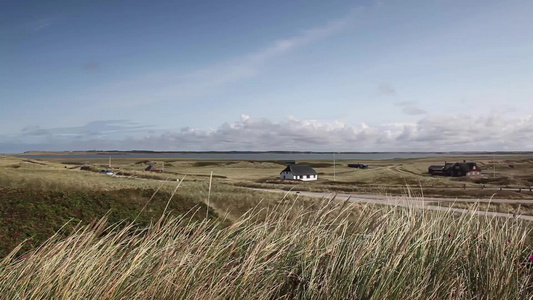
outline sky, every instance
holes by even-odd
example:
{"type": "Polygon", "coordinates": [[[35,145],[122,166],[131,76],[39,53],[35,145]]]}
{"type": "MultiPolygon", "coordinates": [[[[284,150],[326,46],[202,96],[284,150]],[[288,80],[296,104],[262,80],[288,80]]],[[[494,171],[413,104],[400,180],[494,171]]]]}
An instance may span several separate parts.
{"type": "Polygon", "coordinates": [[[0,0],[0,153],[16,153],[33,150],[52,151],[71,150],[154,150],[177,151],[229,150],[252,151],[278,150],[317,151],[533,151],[533,1],[460,0],[272,1],[85,1],[78,0],[32,1],[0,0]]]}

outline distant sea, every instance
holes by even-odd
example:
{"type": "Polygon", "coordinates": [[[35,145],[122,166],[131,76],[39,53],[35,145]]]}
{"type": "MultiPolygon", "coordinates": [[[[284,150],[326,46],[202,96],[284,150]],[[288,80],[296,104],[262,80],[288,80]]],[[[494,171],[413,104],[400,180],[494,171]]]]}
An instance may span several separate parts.
{"type": "Polygon", "coordinates": [[[196,159],[231,160],[277,161],[297,161],[320,160],[330,160],[334,158],[340,160],[369,160],[402,159],[432,157],[462,157],[485,156],[525,156],[529,155],[533,156],[533,152],[427,152],[355,152],[345,153],[303,152],[112,152],[89,154],[74,154],[77,152],[72,152],[72,154],[42,155],[20,154],[16,156],[28,158],[39,159],[57,158],[62,159],[92,159],[105,158],[110,156],[114,158],[163,158],[196,159]]]}

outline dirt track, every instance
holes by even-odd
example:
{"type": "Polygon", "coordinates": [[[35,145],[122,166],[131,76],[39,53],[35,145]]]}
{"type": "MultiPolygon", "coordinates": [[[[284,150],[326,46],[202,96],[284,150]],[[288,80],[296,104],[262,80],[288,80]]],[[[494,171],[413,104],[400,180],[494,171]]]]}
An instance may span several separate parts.
{"type": "Polygon", "coordinates": [[[515,215],[508,213],[481,211],[476,211],[432,205],[428,203],[441,202],[457,202],[480,203],[505,203],[528,204],[532,204],[533,200],[494,199],[481,199],[477,200],[471,199],[441,198],[426,197],[422,198],[410,198],[402,196],[393,196],[362,194],[349,194],[325,192],[289,192],[280,190],[258,189],[253,189],[256,190],[283,193],[287,193],[298,194],[304,196],[316,197],[329,199],[333,197],[338,200],[346,200],[348,199],[353,202],[379,204],[406,207],[414,207],[432,210],[447,211],[452,211],[460,213],[473,213],[478,215],[482,215],[498,217],[514,218],[518,218],[530,221],[533,221],[533,216],[525,215],[515,215]]]}

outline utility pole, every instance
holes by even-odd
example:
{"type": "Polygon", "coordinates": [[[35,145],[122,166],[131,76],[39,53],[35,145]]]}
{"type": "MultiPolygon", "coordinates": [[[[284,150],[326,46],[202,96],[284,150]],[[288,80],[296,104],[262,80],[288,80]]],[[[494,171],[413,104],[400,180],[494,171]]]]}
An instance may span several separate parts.
{"type": "Polygon", "coordinates": [[[336,181],[336,164],[335,153],[333,153],[334,170],[334,181],[336,181]]]}
{"type": "Polygon", "coordinates": [[[495,156],[493,153],[493,177],[496,178],[495,171],[496,171],[495,166],[495,156]]]}
{"type": "Polygon", "coordinates": [[[111,169],[112,168],[111,165],[111,156],[109,156],[109,168],[111,169]]]}

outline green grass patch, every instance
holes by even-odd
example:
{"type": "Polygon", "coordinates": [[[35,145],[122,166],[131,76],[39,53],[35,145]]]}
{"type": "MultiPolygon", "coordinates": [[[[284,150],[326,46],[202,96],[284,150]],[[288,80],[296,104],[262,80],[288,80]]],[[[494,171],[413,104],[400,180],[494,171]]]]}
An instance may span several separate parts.
{"type": "MultiPolygon", "coordinates": [[[[137,224],[144,226],[156,220],[161,216],[170,196],[168,192],[158,192],[150,202],[148,207],[140,213],[145,204],[149,201],[155,191],[151,189],[127,189],[110,191],[92,192],[39,191],[24,189],[0,188],[0,257],[4,256],[18,244],[26,240],[22,250],[29,250],[39,245],[68,222],[70,223],[62,229],[61,233],[66,234],[80,222],[84,225],[99,219],[106,214],[111,223],[122,221],[130,222],[135,219],[137,224]]],[[[205,215],[206,207],[203,203],[181,195],[176,195],[167,209],[173,214],[183,214],[197,206],[205,215]]],[[[210,216],[216,216],[215,212],[211,211],[210,216]]]]}
{"type": "Polygon", "coordinates": [[[194,168],[195,167],[199,167],[216,166],[225,166],[235,164],[238,162],[232,162],[214,161],[197,161],[193,163],[194,168]]]}

